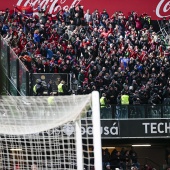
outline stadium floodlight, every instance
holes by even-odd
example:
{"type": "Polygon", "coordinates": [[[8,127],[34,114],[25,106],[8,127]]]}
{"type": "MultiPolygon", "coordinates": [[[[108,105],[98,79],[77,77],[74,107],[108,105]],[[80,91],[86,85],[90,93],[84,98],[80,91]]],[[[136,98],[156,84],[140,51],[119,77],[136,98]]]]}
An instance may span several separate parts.
{"type": "Polygon", "coordinates": [[[16,165],[21,170],[30,169],[34,167],[43,170],[51,170],[55,169],[62,170],[83,170],[84,168],[88,170],[95,166],[98,170],[102,170],[101,149],[100,116],[99,97],[99,93],[95,91],[88,95],[55,96],[49,99],[49,96],[1,96],[0,101],[0,126],[1,124],[0,133],[0,169],[14,169],[16,165]],[[86,129],[90,129],[92,129],[92,133],[86,133],[86,129]],[[49,102],[52,98],[53,102],[49,102]]]}

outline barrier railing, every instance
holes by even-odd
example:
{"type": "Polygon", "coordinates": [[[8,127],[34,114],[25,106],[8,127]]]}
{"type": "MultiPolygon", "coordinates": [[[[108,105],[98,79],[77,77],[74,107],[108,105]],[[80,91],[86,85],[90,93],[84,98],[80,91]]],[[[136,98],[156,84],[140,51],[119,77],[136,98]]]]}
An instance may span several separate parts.
{"type": "Polygon", "coordinates": [[[102,108],[101,109],[101,119],[124,119],[135,118],[133,119],[142,118],[170,118],[170,104],[168,103],[164,104],[156,105],[149,104],[143,105],[111,105],[110,107],[102,108]]]}

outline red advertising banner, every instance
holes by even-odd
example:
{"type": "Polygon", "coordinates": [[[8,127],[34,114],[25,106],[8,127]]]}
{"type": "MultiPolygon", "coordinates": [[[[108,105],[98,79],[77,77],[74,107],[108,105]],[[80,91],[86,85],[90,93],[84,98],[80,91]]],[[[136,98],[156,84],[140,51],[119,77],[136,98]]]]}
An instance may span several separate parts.
{"type": "Polygon", "coordinates": [[[25,6],[27,7],[23,6],[16,6],[15,10],[16,9],[18,11],[23,13],[27,15],[32,15],[33,14],[33,10],[31,6],[25,6]]]}
{"type": "Polygon", "coordinates": [[[36,10],[37,12],[38,5],[42,8],[43,8],[47,7],[47,11],[52,14],[55,15],[59,10],[64,9],[69,9],[72,5],[76,5],[75,6],[79,4],[84,7],[84,10],[90,9],[91,14],[95,9],[97,9],[102,12],[104,8],[105,9],[106,9],[109,14],[111,15],[116,11],[122,11],[126,16],[130,11],[135,11],[140,15],[143,13],[148,13],[146,14],[150,15],[152,20],[157,20],[166,17],[170,18],[170,0],[9,0],[11,1],[6,1],[4,4],[4,1],[0,1],[0,5],[1,9],[3,9],[7,8],[11,9],[15,6],[28,6],[32,5],[34,13],[36,10]]]}

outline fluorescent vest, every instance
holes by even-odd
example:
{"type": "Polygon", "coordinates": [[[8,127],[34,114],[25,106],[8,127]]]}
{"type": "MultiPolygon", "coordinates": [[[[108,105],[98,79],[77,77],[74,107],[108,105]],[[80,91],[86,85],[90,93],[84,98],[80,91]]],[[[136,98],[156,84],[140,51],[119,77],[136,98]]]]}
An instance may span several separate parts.
{"type": "Polygon", "coordinates": [[[63,87],[62,89],[63,84],[60,83],[58,86],[58,91],[59,93],[63,93],[63,87]]]}
{"type": "Polygon", "coordinates": [[[36,95],[37,92],[36,91],[36,85],[38,84],[34,85],[33,90],[33,91],[36,95]]]}
{"type": "Polygon", "coordinates": [[[48,96],[48,104],[50,105],[54,105],[55,104],[54,100],[54,96],[50,96],[49,98],[48,96]]]}
{"type": "Polygon", "coordinates": [[[128,105],[129,103],[129,96],[127,95],[122,95],[121,98],[121,104],[124,105],[128,105]]]}
{"type": "Polygon", "coordinates": [[[105,97],[101,97],[100,99],[100,103],[101,107],[102,108],[106,107],[105,101],[105,97]]]}

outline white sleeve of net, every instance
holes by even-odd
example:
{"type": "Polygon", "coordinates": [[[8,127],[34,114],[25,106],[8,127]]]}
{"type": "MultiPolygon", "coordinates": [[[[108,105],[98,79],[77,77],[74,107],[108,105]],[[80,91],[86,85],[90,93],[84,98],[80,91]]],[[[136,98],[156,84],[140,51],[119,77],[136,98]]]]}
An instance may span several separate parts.
{"type": "Polygon", "coordinates": [[[101,149],[102,151],[101,140],[101,130],[100,115],[100,111],[99,96],[99,92],[95,91],[93,91],[92,94],[92,110],[93,132],[93,137],[94,143],[93,141],[94,147],[94,161],[95,169],[98,170],[102,170],[102,154],[101,149]]]}

